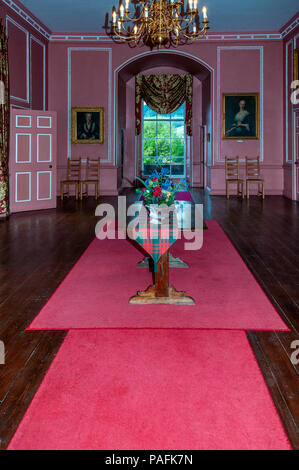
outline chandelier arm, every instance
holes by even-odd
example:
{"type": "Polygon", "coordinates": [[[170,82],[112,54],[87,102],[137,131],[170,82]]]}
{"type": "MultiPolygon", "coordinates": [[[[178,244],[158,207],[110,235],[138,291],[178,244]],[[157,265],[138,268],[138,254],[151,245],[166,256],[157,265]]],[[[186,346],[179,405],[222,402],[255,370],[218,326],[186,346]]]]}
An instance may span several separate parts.
{"type": "MultiPolygon", "coordinates": [[[[131,18],[128,14],[124,13],[126,20],[124,21],[129,21],[136,22],[141,21],[144,17],[144,13],[142,10],[142,12],[138,18],[131,18]]],[[[125,20],[120,20],[123,21],[125,20]]]]}
{"type": "Polygon", "coordinates": [[[116,31],[115,34],[115,35],[123,41],[127,41],[134,40],[141,37],[141,34],[135,35],[131,35],[128,33],[127,35],[123,34],[119,33],[121,32],[116,31]]]}
{"type": "Polygon", "coordinates": [[[122,35],[125,37],[129,37],[134,39],[135,37],[140,36],[142,35],[145,29],[145,24],[143,23],[141,23],[139,28],[135,34],[132,28],[132,31],[127,30],[123,24],[120,30],[116,30],[116,32],[120,37],[122,33],[126,33],[122,35]]]}

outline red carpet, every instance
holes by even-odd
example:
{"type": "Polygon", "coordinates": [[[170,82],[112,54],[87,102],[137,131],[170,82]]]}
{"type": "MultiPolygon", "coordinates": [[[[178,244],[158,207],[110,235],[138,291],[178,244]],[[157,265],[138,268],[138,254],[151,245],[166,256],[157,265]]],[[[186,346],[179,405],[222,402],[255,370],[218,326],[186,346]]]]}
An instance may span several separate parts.
{"type": "Polygon", "coordinates": [[[70,331],[10,444],[9,449],[37,450],[42,449],[154,450],[239,449],[290,450],[290,446],[266,386],[244,332],[220,331],[158,330],[99,330],[95,331],[70,331]]]}
{"type": "Polygon", "coordinates": [[[194,202],[192,196],[189,191],[182,191],[178,192],[175,198],[175,200],[180,201],[194,202]]]}
{"type": "Polygon", "coordinates": [[[198,251],[184,251],[183,241],[177,241],[171,250],[175,256],[179,256],[190,265],[190,269],[171,269],[170,276],[171,283],[179,290],[184,290],[196,300],[196,306],[137,306],[128,304],[129,298],[139,290],[146,289],[152,282],[151,274],[145,269],[140,269],[135,266],[145,256],[127,240],[94,240],[28,329],[85,329],[108,328],[193,328],[216,329],[267,330],[288,330],[272,305],[217,222],[211,220],[208,224],[209,230],[204,231],[204,247],[198,251]]]}

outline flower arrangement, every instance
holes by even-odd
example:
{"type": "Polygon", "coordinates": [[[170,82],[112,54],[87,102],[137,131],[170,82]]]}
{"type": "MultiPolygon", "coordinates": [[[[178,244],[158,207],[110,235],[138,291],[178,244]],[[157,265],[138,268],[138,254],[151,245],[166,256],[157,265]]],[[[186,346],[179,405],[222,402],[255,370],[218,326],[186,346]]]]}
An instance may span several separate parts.
{"type": "Polygon", "coordinates": [[[188,190],[188,184],[185,179],[181,179],[177,184],[169,178],[170,171],[166,168],[161,168],[159,165],[153,172],[145,181],[139,178],[137,178],[145,187],[141,189],[139,188],[135,191],[143,197],[145,206],[156,205],[163,205],[172,206],[174,202],[177,191],[184,191],[188,190]]]}

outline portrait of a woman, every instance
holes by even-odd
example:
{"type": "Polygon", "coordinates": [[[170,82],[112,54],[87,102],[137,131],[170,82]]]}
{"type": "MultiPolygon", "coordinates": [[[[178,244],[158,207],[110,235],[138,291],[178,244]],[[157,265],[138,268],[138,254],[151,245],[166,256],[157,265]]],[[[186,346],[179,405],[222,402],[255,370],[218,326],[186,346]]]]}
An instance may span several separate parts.
{"type": "Polygon", "coordinates": [[[225,94],[223,97],[223,139],[257,139],[258,137],[258,94],[245,95],[225,94]]]}

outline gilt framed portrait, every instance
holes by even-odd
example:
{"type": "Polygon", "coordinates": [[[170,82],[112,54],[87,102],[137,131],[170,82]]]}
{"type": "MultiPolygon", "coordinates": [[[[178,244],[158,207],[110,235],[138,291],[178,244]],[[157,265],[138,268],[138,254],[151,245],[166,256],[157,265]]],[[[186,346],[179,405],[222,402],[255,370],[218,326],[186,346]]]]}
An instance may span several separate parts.
{"type": "Polygon", "coordinates": [[[72,144],[104,144],[104,108],[94,108],[72,107],[72,144]]]}
{"type": "Polygon", "coordinates": [[[223,94],[223,106],[222,111],[223,115],[222,122],[222,135],[223,139],[241,140],[250,139],[259,139],[259,93],[247,93],[241,94],[231,93],[229,94],[223,94]]]}

